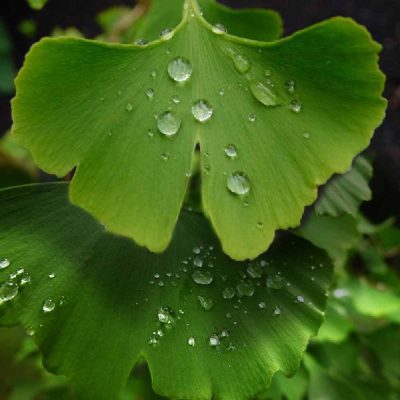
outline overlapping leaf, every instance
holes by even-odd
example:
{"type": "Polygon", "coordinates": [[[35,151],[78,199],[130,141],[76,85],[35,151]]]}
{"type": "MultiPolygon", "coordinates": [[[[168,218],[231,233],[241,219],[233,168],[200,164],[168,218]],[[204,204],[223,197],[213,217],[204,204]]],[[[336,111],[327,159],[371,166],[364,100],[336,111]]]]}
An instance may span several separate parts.
{"type": "Polygon", "coordinates": [[[191,164],[196,145],[200,145],[203,176],[202,194],[204,210],[210,219],[226,253],[236,259],[254,258],[268,248],[276,230],[298,225],[305,206],[315,201],[318,185],[325,183],[333,173],[342,173],[348,169],[354,156],[367,146],[374,130],[383,118],[385,102],[381,97],[383,77],[377,66],[378,46],[363,27],[348,19],[335,18],[272,44],[242,39],[224,33],[222,27],[214,28],[204,20],[196,2],[187,0],[182,22],[173,32],[166,31],[163,38],[146,46],[126,46],[71,39],[45,39],[33,47],[17,80],[17,95],[13,103],[14,133],[22,144],[30,149],[41,168],[61,176],[78,167],[69,192],[70,198],[102,221],[111,231],[128,236],[153,251],[163,251],[170,242],[189,180],[191,164]],[[191,63],[192,76],[185,82],[175,82],[167,72],[182,80],[184,63],[191,63]],[[167,137],[158,131],[173,132],[180,126],[174,137],[167,137]],[[196,103],[195,113],[202,123],[194,118],[192,108],[196,103]]]}
{"type": "Polygon", "coordinates": [[[310,335],[314,334],[321,323],[326,299],[325,293],[330,283],[331,269],[325,254],[302,239],[290,238],[276,245],[254,262],[238,263],[225,256],[205,219],[199,214],[183,213],[171,245],[165,253],[158,255],[136,245],[131,241],[105,232],[103,227],[82,210],[69,204],[66,184],[51,184],[10,189],[0,192],[0,259],[7,258],[11,264],[0,271],[0,279],[7,283],[0,288],[4,300],[4,290],[15,289],[20,284],[14,298],[0,305],[2,324],[21,322],[34,336],[44,354],[44,362],[48,370],[71,377],[83,399],[116,399],[136,361],[142,357],[146,359],[151,370],[154,389],[159,393],[174,398],[201,399],[240,399],[249,398],[268,387],[273,374],[278,370],[290,375],[296,370],[310,335]]]}

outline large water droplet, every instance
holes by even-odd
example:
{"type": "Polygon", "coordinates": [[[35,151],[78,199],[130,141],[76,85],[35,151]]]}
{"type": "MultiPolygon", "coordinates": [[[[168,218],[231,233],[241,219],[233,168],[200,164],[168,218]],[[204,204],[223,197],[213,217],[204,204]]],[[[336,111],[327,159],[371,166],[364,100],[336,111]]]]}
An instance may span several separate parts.
{"type": "Polygon", "coordinates": [[[248,58],[242,55],[238,54],[234,54],[233,57],[234,64],[237,71],[243,74],[249,71],[251,67],[251,63],[248,58]]]}
{"type": "Polygon", "coordinates": [[[223,290],[222,295],[222,297],[225,299],[232,299],[235,295],[235,289],[232,287],[227,287],[223,290]]]}
{"type": "Polygon", "coordinates": [[[268,275],[266,279],[266,284],[268,288],[278,290],[283,288],[285,281],[284,283],[284,279],[281,275],[277,274],[272,274],[274,275],[268,275]]]}
{"type": "Polygon", "coordinates": [[[10,266],[11,263],[10,262],[8,259],[4,259],[0,260],[0,270],[4,269],[10,266]]]}
{"type": "Polygon", "coordinates": [[[238,155],[238,152],[236,146],[232,144],[228,144],[224,150],[224,151],[227,157],[231,159],[236,159],[238,155]]]}
{"type": "Polygon", "coordinates": [[[42,309],[44,313],[49,313],[55,310],[56,304],[52,299],[49,299],[44,302],[42,309]]]}
{"type": "Polygon", "coordinates": [[[174,324],[175,320],[175,311],[168,307],[160,307],[157,314],[159,322],[166,325],[170,325],[174,324]]]}
{"type": "Polygon", "coordinates": [[[299,101],[295,99],[296,100],[292,100],[289,104],[289,109],[294,112],[296,113],[300,113],[302,109],[302,105],[299,101]]]}
{"type": "Polygon", "coordinates": [[[170,137],[175,135],[179,130],[181,125],[181,121],[171,112],[167,111],[162,114],[159,117],[157,121],[157,126],[160,132],[166,136],[170,137]]]}
{"type": "Polygon", "coordinates": [[[171,61],[168,66],[168,72],[170,76],[174,81],[178,82],[182,82],[186,81],[191,77],[192,73],[192,66],[190,62],[186,59],[181,57],[178,57],[171,61]]]}
{"type": "Polygon", "coordinates": [[[193,105],[192,109],[192,113],[195,119],[199,121],[200,122],[205,122],[209,120],[212,117],[213,113],[213,109],[209,103],[205,100],[199,100],[193,105]]]}
{"type": "Polygon", "coordinates": [[[229,190],[230,191],[235,194],[240,195],[245,195],[249,193],[251,188],[250,182],[249,181],[246,175],[242,172],[235,172],[228,177],[227,182],[227,186],[229,190]]]}
{"type": "Polygon", "coordinates": [[[216,34],[220,34],[219,35],[227,33],[227,30],[225,26],[219,23],[217,23],[212,27],[212,31],[216,34]]]}
{"type": "Polygon", "coordinates": [[[211,299],[200,296],[197,296],[197,297],[202,308],[208,311],[212,309],[214,305],[214,303],[211,299]]]}
{"type": "Polygon", "coordinates": [[[250,85],[250,87],[251,91],[255,98],[263,104],[267,106],[273,106],[277,105],[277,98],[275,93],[272,88],[267,86],[267,85],[262,82],[258,81],[253,81],[250,85]]]}
{"type": "Polygon", "coordinates": [[[207,271],[199,270],[195,270],[192,274],[192,278],[194,282],[200,285],[208,285],[213,282],[213,277],[211,273],[207,271]]]}
{"type": "Polygon", "coordinates": [[[250,281],[241,281],[237,286],[236,288],[239,295],[241,296],[245,296],[250,297],[254,294],[255,290],[253,283],[250,281]]]}
{"type": "Polygon", "coordinates": [[[0,287],[0,305],[2,302],[6,302],[10,301],[16,297],[18,293],[19,289],[17,284],[13,282],[4,282],[0,287]]]}

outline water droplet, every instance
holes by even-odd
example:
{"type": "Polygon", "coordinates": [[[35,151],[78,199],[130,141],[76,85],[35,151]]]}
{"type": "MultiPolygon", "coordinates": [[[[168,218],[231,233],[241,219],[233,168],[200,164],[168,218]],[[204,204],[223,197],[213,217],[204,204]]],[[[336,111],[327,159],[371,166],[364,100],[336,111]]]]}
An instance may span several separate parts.
{"type": "Polygon", "coordinates": [[[126,111],[129,112],[133,111],[134,107],[133,107],[132,103],[128,103],[126,107],[126,111]]]}
{"type": "Polygon", "coordinates": [[[308,132],[304,132],[303,134],[303,138],[308,140],[309,138],[310,140],[310,134],[308,132]]]}
{"type": "Polygon", "coordinates": [[[170,154],[168,153],[162,153],[161,155],[161,159],[166,162],[167,161],[169,160],[170,156],[170,154]]]}
{"type": "Polygon", "coordinates": [[[277,105],[277,98],[275,93],[272,88],[267,86],[267,85],[262,82],[258,81],[253,81],[250,85],[251,92],[258,101],[267,106],[273,106],[277,105]]]}
{"type": "Polygon", "coordinates": [[[266,285],[268,288],[278,290],[283,288],[284,284],[284,279],[281,275],[277,274],[272,274],[274,275],[268,275],[266,279],[266,285]]]}
{"type": "Polygon", "coordinates": [[[220,344],[220,340],[218,335],[216,334],[214,334],[210,336],[209,341],[209,345],[212,347],[218,347],[220,344]]]}
{"type": "Polygon", "coordinates": [[[171,99],[174,104],[178,104],[180,103],[180,99],[178,95],[174,95],[171,99]]]}
{"type": "Polygon", "coordinates": [[[213,277],[211,273],[207,271],[199,270],[195,270],[191,275],[194,282],[200,285],[208,285],[213,282],[213,277]]]}
{"type": "Polygon", "coordinates": [[[31,281],[31,277],[29,273],[28,272],[24,272],[21,276],[20,281],[20,285],[23,286],[29,284],[31,281]]]}
{"type": "Polygon", "coordinates": [[[181,122],[172,112],[168,111],[160,115],[157,121],[157,126],[160,132],[166,136],[169,137],[173,136],[179,131],[181,124],[181,122]]]}
{"type": "Polygon", "coordinates": [[[219,35],[227,33],[227,30],[225,26],[219,23],[216,23],[212,28],[212,32],[216,33],[214,34],[219,34],[219,35]]]}
{"type": "Polygon", "coordinates": [[[258,222],[257,224],[257,228],[260,229],[261,229],[265,226],[264,225],[262,222],[258,222]]]}
{"type": "Polygon", "coordinates": [[[188,342],[187,342],[189,346],[194,347],[196,344],[195,338],[194,337],[190,337],[189,339],[188,337],[188,342]]]}
{"type": "Polygon", "coordinates": [[[241,296],[245,296],[250,297],[254,295],[255,289],[253,283],[249,281],[241,281],[237,286],[236,288],[239,295],[241,296]]]}
{"type": "Polygon", "coordinates": [[[261,267],[257,265],[251,264],[247,267],[247,272],[250,277],[255,279],[257,278],[261,278],[263,274],[263,271],[261,267]]]}
{"type": "Polygon", "coordinates": [[[140,38],[136,40],[135,43],[135,44],[140,46],[144,46],[148,44],[148,40],[143,38],[140,38]]]}
{"type": "Polygon", "coordinates": [[[224,150],[224,151],[227,157],[231,159],[236,159],[238,155],[238,152],[236,146],[232,144],[228,144],[224,150]]]}
{"type": "Polygon", "coordinates": [[[224,96],[225,92],[225,91],[222,87],[219,91],[219,95],[222,96],[224,96]]]}
{"type": "Polygon", "coordinates": [[[225,299],[232,299],[235,295],[235,289],[232,287],[227,287],[223,290],[222,295],[222,297],[225,299]]]}
{"type": "Polygon", "coordinates": [[[11,262],[7,259],[3,259],[1,260],[0,261],[0,270],[4,269],[10,266],[11,262]]]}
{"type": "Polygon", "coordinates": [[[277,306],[274,308],[273,315],[276,316],[280,316],[282,312],[280,308],[277,306]]]}
{"type": "Polygon", "coordinates": [[[257,118],[256,116],[257,115],[253,113],[251,114],[250,114],[248,118],[250,122],[255,122],[257,118]]]}
{"type": "Polygon", "coordinates": [[[264,76],[266,77],[270,77],[272,73],[271,70],[267,69],[264,71],[264,76]]]}
{"type": "Polygon", "coordinates": [[[194,247],[193,249],[193,253],[197,255],[199,255],[201,252],[201,248],[199,247],[194,247]]]}
{"type": "Polygon", "coordinates": [[[190,62],[186,59],[181,57],[177,57],[169,63],[168,67],[168,71],[169,75],[174,81],[179,82],[184,82],[188,80],[191,76],[192,74],[192,66],[190,62]]]}
{"type": "Polygon", "coordinates": [[[154,90],[155,89],[149,88],[146,90],[146,94],[147,98],[151,99],[153,98],[155,93],[154,90]]]}
{"type": "Polygon", "coordinates": [[[175,31],[171,28],[164,28],[160,33],[160,38],[165,41],[172,39],[175,33],[175,31]]]}
{"type": "Polygon", "coordinates": [[[147,134],[150,138],[154,137],[154,130],[153,129],[149,129],[147,132],[147,134]]]}
{"type": "Polygon", "coordinates": [[[49,313],[55,310],[56,304],[52,299],[49,299],[44,302],[42,309],[44,313],[49,313]]]}
{"type": "Polygon", "coordinates": [[[302,109],[302,104],[297,100],[292,100],[289,104],[289,109],[294,112],[296,113],[300,113],[302,109]]]}
{"type": "Polygon", "coordinates": [[[209,120],[212,117],[213,113],[213,109],[209,103],[205,100],[199,100],[193,105],[192,109],[192,113],[195,119],[199,121],[200,122],[205,122],[209,120]]]}
{"type": "Polygon", "coordinates": [[[249,193],[251,188],[250,182],[249,181],[246,175],[242,172],[235,172],[228,177],[227,182],[227,186],[230,192],[231,192],[238,195],[245,195],[249,193]]]}
{"type": "Polygon", "coordinates": [[[56,275],[54,272],[52,272],[47,276],[51,279],[54,279],[56,275]]]}
{"type": "Polygon", "coordinates": [[[199,267],[199,268],[203,267],[203,259],[202,261],[201,257],[198,256],[194,258],[193,263],[195,267],[199,267]]]}
{"type": "Polygon", "coordinates": [[[296,296],[295,302],[298,303],[304,303],[305,301],[305,300],[303,296],[299,295],[300,296],[296,296]]]}
{"type": "Polygon", "coordinates": [[[34,336],[36,332],[33,328],[34,327],[28,327],[26,331],[27,335],[32,337],[33,336],[34,336]]]}
{"type": "Polygon", "coordinates": [[[296,85],[294,80],[289,80],[285,82],[285,86],[288,92],[290,93],[294,93],[295,91],[295,89],[296,85]]]}
{"type": "Polygon", "coordinates": [[[258,306],[260,309],[266,309],[267,307],[266,302],[263,301],[259,303],[258,306]]]}
{"type": "Polygon", "coordinates": [[[157,314],[159,322],[166,325],[171,325],[175,323],[175,313],[171,308],[167,307],[160,307],[157,314]]]}
{"type": "Polygon", "coordinates": [[[2,302],[6,302],[10,301],[16,297],[18,293],[19,289],[17,284],[13,282],[4,282],[0,287],[0,305],[2,302]]]}
{"type": "Polygon", "coordinates": [[[148,344],[154,347],[158,346],[159,344],[159,339],[155,336],[154,335],[150,337],[148,341],[148,344]]]}
{"type": "Polygon", "coordinates": [[[248,58],[242,55],[238,54],[234,54],[233,57],[234,64],[237,71],[243,74],[244,74],[249,71],[251,67],[251,63],[248,58]]]}
{"type": "Polygon", "coordinates": [[[197,297],[202,308],[208,311],[212,309],[214,305],[214,303],[211,299],[205,298],[201,296],[197,296],[197,297]]]}

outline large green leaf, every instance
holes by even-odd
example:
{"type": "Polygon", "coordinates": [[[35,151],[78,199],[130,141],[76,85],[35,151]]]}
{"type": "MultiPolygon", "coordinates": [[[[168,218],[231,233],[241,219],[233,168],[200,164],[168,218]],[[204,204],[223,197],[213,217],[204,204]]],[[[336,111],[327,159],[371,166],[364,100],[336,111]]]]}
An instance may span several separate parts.
{"type": "MultiPolygon", "coordinates": [[[[155,391],[172,398],[199,399],[246,399],[267,388],[274,373],[279,370],[288,375],[296,371],[310,336],[315,334],[321,322],[332,271],[325,254],[302,239],[293,237],[273,246],[268,253],[253,262],[236,263],[225,255],[203,216],[186,212],[182,214],[174,239],[166,252],[160,255],[152,253],[129,240],[105,232],[103,227],[82,210],[68,203],[66,184],[48,184],[0,191],[0,254],[12,264],[0,271],[0,279],[7,282],[10,274],[24,268],[26,275],[19,274],[13,282],[30,279],[30,283],[20,286],[16,297],[0,306],[2,324],[20,322],[33,333],[44,355],[44,362],[48,370],[71,377],[83,399],[117,399],[134,364],[143,357],[149,364],[155,391]],[[173,321],[168,325],[168,313],[173,321]]],[[[0,290],[16,289],[8,283],[0,290]]]]}
{"type": "Polygon", "coordinates": [[[32,8],[36,10],[40,10],[46,5],[49,0],[27,0],[29,4],[31,7],[32,8]]]}
{"type": "Polygon", "coordinates": [[[275,230],[298,225],[305,206],[315,201],[318,185],[325,183],[332,173],[347,171],[355,154],[367,146],[374,130],[384,116],[385,102],[381,97],[384,78],[377,66],[377,53],[380,49],[365,29],[349,19],[336,18],[274,43],[257,42],[224,34],[222,28],[215,29],[204,20],[194,0],[187,0],[183,20],[175,30],[146,46],[108,44],[78,39],[45,39],[33,47],[17,80],[17,95],[13,102],[14,132],[21,144],[29,148],[40,167],[46,171],[62,176],[78,167],[70,189],[70,198],[105,223],[109,230],[129,237],[153,251],[162,251],[169,245],[189,180],[195,145],[200,144],[203,179],[202,191],[203,205],[226,252],[235,259],[254,258],[267,249],[274,237],[275,230]],[[180,80],[188,75],[188,61],[193,72],[186,82],[175,82],[169,74],[180,80]]]}
{"type": "Polygon", "coordinates": [[[315,209],[317,215],[323,215],[338,216],[344,214],[349,214],[356,217],[360,205],[363,202],[371,199],[371,191],[369,186],[369,182],[372,176],[372,166],[366,158],[359,156],[355,161],[353,166],[350,171],[343,175],[334,178],[327,186],[322,196],[317,203],[315,209]]]}

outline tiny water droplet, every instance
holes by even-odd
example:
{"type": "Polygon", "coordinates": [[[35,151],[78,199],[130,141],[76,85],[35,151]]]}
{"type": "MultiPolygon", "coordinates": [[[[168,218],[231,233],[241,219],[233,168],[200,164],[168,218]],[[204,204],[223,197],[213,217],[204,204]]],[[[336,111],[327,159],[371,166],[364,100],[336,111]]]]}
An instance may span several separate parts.
{"type": "Polygon", "coordinates": [[[240,54],[234,54],[233,57],[234,65],[237,71],[241,73],[242,74],[244,74],[249,71],[251,67],[251,63],[248,58],[240,54]]]}
{"type": "Polygon", "coordinates": [[[236,159],[238,155],[238,152],[236,146],[232,144],[230,144],[225,147],[224,151],[227,157],[231,159],[236,159]]]}
{"type": "Polygon", "coordinates": [[[154,130],[153,129],[149,129],[147,132],[147,134],[150,138],[154,137],[154,130]]]}
{"type": "Polygon", "coordinates": [[[275,93],[272,88],[267,86],[267,85],[262,82],[258,81],[253,81],[250,85],[250,89],[252,93],[257,100],[263,104],[267,106],[273,106],[277,105],[277,98],[275,93]]]}
{"type": "Polygon", "coordinates": [[[16,297],[18,293],[19,289],[17,284],[13,282],[4,282],[0,287],[0,305],[2,302],[6,302],[10,301],[16,297]]]}
{"type": "Polygon", "coordinates": [[[290,93],[294,93],[295,91],[296,84],[294,80],[289,80],[285,82],[285,86],[288,92],[290,93]]]}
{"type": "Polygon", "coordinates": [[[237,286],[236,288],[239,295],[241,296],[245,296],[250,297],[254,295],[255,289],[253,283],[249,281],[241,281],[237,286]]]}
{"type": "Polygon", "coordinates": [[[235,295],[235,289],[232,287],[226,287],[223,291],[222,293],[222,297],[225,299],[232,299],[235,295]]]}
{"type": "Polygon", "coordinates": [[[180,103],[180,99],[178,95],[174,95],[171,99],[174,104],[178,104],[180,103]]]}
{"type": "Polygon", "coordinates": [[[297,100],[292,100],[289,104],[289,109],[294,112],[296,113],[300,113],[302,109],[302,104],[297,100]]]}
{"type": "Polygon", "coordinates": [[[194,337],[190,337],[189,339],[188,337],[188,344],[189,346],[194,347],[196,344],[195,338],[194,337]]]}
{"type": "Polygon", "coordinates": [[[150,75],[152,78],[156,78],[157,76],[157,71],[156,70],[152,70],[150,73],[150,75]]]}
{"type": "Polygon", "coordinates": [[[135,44],[140,46],[144,46],[148,44],[148,40],[143,38],[140,38],[136,40],[135,43],[135,44]]]}
{"type": "Polygon", "coordinates": [[[250,114],[248,118],[250,122],[255,122],[257,118],[256,116],[257,115],[253,113],[251,114],[250,114]]]}
{"type": "Polygon", "coordinates": [[[169,63],[168,67],[168,71],[169,75],[174,81],[179,82],[184,82],[188,80],[191,76],[192,74],[192,66],[190,62],[186,59],[181,57],[177,57],[169,63]]]}
{"type": "Polygon", "coordinates": [[[32,337],[33,336],[34,336],[36,332],[33,328],[34,327],[28,327],[26,331],[27,335],[32,337]]]}
{"type": "Polygon", "coordinates": [[[272,73],[271,70],[267,69],[264,71],[264,76],[266,77],[270,77],[272,73]]]}
{"type": "Polygon", "coordinates": [[[161,159],[166,162],[167,161],[169,160],[170,156],[170,154],[168,153],[162,153],[161,155],[161,159]]]}
{"type": "Polygon", "coordinates": [[[308,132],[304,132],[303,134],[303,138],[307,140],[310,139],[310,134],[308,132]]]}
{"type": "Polygon", "coordinates": [[[276,316],[280,316],[282,312],[280,308],[277,306],[274,308],[273,315],[276,316]]]}
{"type": "Polygon", "coordinates": [[[200,258],[202,257],[196,256],[193,261],[193,263],[195,267],[199,267],[199,268],[203,267],[203,260],[200,258]]]}
{"type": "Polygon", "coordinates": [[[193,253],[197,255],[201,253],[201,248],[196,246],[196,247],[193,248],[193,253]]]}
{"type": "Polygon", "coordinates": [[[207,100],[199,100],[193,105],[192,109],[192,113],[195,119],[200,122],[205,122],[209,120],[212,117],[213,113],[213,109],[207,100]]]}
{"type": "Polygon", "coordinates": [[[151,336],[148,341],[148,344],[154,347],[157,347],[159,345],[159,341],[157,337],[155,336],[151,336]]]}
{"type": "Polygon", "coordinates": [[[171,325],[175,323],[175,311],[168,307],[160,307],[157,315],[159,322],[166,325],[171,325]]]}
{"type": "Polygon", "coordinates": [[[165,41],[172,39],[175,33],[175,31],[171,28],[164,28],[160,33],[160,38],[165,41]]]}
{"type": "Polygon", "coordinates": [[[246,175],[242,172],[235,172],[228,177],[227,182],[227,186],[230,192],[231,192],[237,195],[245,195],[249,193],[251,188],[250,182],[249,181],[246,175]]]}
{"type": "Polygon", "coordinates": [[[195,270],[191,275],[194,282],[200,285],[208,285],[212,283],[213,281],[213,277],[211,273],[207,271],[199,270],[195,270]]]}
{"type": "Polygon", "coordinates": [[[160,132],[166,136],[169,137],[174,136],[179,130],[181,125],[181,121],[171,112],[167,111],[162,114],[159,117],[157,121],[157,126],[160,132]]]}
{"type": "Polygon", "coordinates": [[[217,334],[214,334],[210,336],[209,341],[209,345],[212,347],[218,347],[220,344],[220,340],[217,334]]]}
{"type": "Polygon", "coordinates": [[[146,91],[146,95],[148,99],[152,99],[153,98],[155,93],[154,90],[155,89],[149,88],[146,91]]]}
{"type": "Polygon", "coordinates": [[[265,226],[264,225],[262,222],[258,222],[257,224],[257,228],[260,229],[261,229],[265,226]]]}
{"type": "Polygon", "coordinates": [[[198,299],[201,306],[204,310],[208,311],[212,309],[214,305],[214,302],[210,299],[201,296],[197,296],[198,299]]]}
{"type": "Polygon", "coordinates": [[[263,301],[259,303],[258,306],[260,309],[266,309],[267,307],[266,303],[263,301]]]}
{"type": "Polygon", "coordinates": [[[268,288],[278,290],[283,288],[284,286],[284,279],[281,275],[277,274],[272,274],[274,275],[268,275],[266,279],[266,285],[268,288]]]}
{"type": "Polygon", "coordinates": [[[295,302],[298,303],[304,303],[305,301],[305,300],[303,296],[299,295],[300,296],[296,296],[295,302]]]}
{"type": "Polygon", "coordinates": [[[134,107],[133,107],[132,103],[128,103],[126,106],[126,111],[129,112],[133,111],[134,107]]]}
{"type": "Polygon", "coordinates": [[[224,96],[225,92],[225,91],[222,87],[219,91],[219,95],[222,96],[224,96]]]}
{"type": "Polygon", "coordinates": [[[263,274],[263,271],[261,267],[257,265],[251,264],[247,267],[247,273],[250,277],[254,279],[261,278],[263,274]]]}
{"type": "Polygon", "coordinates": [[[47,276],[51,279],[55,278],[56,274],[53,272],[52,272],[47,276]]]}
{"type": "Polygon", "coordinates": [[[219,34],[219,35],[227,33],[227,30],[225,26],[219,23],[216,23],[212,28],[212,32],[216,33],[214,34],[219,34]]]}
{"type": "Polygon", "coordinates": [[[42,309],[44,313],[49,313],[55,310],[56,304],[52,299],[49,299],[44,302],[42,309]]]}
{"type": "Polygon", "coordinates": [[[7,259],[3,259],[1,260],[0,261],[0,270],[4,269],[10,266],[11,262],[7,259]]]}
{"type": "Polygon", "coordinates": [[[24,272],[21,276],[20,281],[20,285],[23,286],[29,284],[31,281],[31,277],[29,273],[28,272],[24,272]]]}

